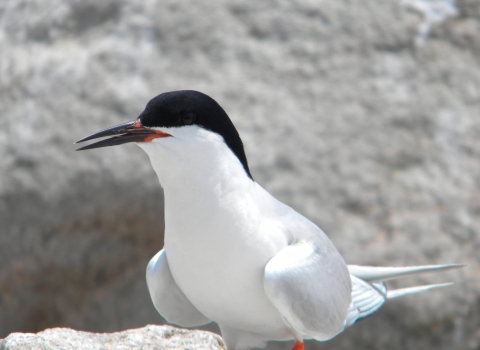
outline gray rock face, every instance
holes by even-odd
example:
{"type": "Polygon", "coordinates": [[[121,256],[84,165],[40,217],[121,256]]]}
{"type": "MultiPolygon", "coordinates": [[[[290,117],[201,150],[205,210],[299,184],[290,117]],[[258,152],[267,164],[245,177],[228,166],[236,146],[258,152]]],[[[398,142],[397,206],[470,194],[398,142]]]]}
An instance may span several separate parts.
{"type": "Polygon", "coordinates": [[[103,333],[105,334],[83,332],[65,328],[60,328],[48,329],[42,332],[36,334],[28,333],[14,333],[10,335],[5,339],[0,341],[0,350],[52,350],[56,349],[69,350],[85,349],[86,350],[106,350],[110,349],[121,350],[135,349],[150,350],[170,349],[221,350],[225,349],[222,339],[217,335],[203,331],[190,331],[167,326],[158,326],[150,325],[139,329],[135,329],[114,333],[103,333]]]}
{"type": "Polygon", "coordinates": [[[37,332],[48,327],[62,326],[91,331],[116,331],[162,321],[153,308],[145,286],[145,268],[150,258],[162,247],[163,203],[160,186],[145,154],[134,145],[74,153],[72,142],[90,133],[135,118],[153,95],[169,90],[196,89],[211,95],[227,110],[243,138],[253,177],[274,195],[314,221],[330,236],[348,263],[398,266],[419,264],[465,262],[468,268],[438,276],[424,276],[399,282],[393,286],[455,281],[455,287],[390,302],[377,314],[346,331],[321,349],[477,349],[480,345],[480,141],[480,1],[458,0],[459,16],[435,27],[421,49],[414,45],[422,17],[402,7],[399,1],[286,1],[104,0],[13,0],[0,2],[0,337],[19,331],[37,332]]]}

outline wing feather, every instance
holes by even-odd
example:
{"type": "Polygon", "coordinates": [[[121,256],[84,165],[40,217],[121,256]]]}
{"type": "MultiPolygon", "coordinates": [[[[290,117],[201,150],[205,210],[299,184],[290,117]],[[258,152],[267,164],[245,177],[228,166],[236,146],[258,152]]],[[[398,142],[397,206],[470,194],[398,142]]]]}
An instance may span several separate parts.
{"type": "Polygon", "coordinates": [[[285,322],[295,333],[300,335],[304,338],[314,338],[318,340],[328,340],[343,330],[345,319],[351,299],[351,283],[347,268],[342,258],[331,242],[325,237],[322,246],[311,241],[303,241],[287,246],[268,262],[265,269],[264,278],[264,286],[267,296],[279,311],[285,322]]]}
{"type": "Polygon", "coordinates": [[[180,289],[174,280],[169,268],[165,250],[163,249],[152,258],[147,267],[147,283],[151,298],[158,312],[170,323],[176,324],[183,327],[190,327],[203,325],[212,322],[197,310],[180,289]]]}
{"type": "Polygon", "coordinates": [[[358,320],[366,317],[377,311],[385,302],[387,290],[383,283],[369,283],[353,276],[351,276],[352,282],[352,299],[345,322],[345,328],[346,328],[352,325],[358,320]]]}

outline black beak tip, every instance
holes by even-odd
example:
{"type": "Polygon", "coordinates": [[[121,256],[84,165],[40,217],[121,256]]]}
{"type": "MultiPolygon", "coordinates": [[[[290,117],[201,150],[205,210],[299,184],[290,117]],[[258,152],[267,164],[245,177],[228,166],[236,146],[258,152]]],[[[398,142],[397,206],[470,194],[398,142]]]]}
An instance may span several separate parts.
{"type": "Polygon", "coordinates": [[[114,136],[79,148],[75,151],[80,151],[84,150],[117,145],[132,142],[144,142],[147,135],[155,134],[155,131],[143,128],[138,120],[134,120],[104,130],[82,138],[73,144],[76,144],[95,139],[114,136]]]}
{"type": "MultiPolygon", "coordinates": [[[[81,151],[87,149],[86,147],[88,146],[83,146],[85,147],[81,147],[74,150],[77,151],[81,151]]],[[[78,143],[77,141],[76,143],[78,143]]]]}
{"type": "Polygon", "coordinates": [[[75,142],[75,144],[76,144],[91,140],[98,138],[106,137],[111,136],[117,136],[121,134],[127,133],[132,131],[132,129],[137,121],[133,120],[107,129],[105,129],[101,131],[82,138],[75,142]]]}
{"type": "MultiPolygon", "coordinates": [[[[101,137],[103,137],[104,131],[97,133],[84,137],[80,139],[73,143],[76,144],[81,143],[86,141],[101,137]]],[[[108,134],[107,136],[109,136],[108,134]]]]}

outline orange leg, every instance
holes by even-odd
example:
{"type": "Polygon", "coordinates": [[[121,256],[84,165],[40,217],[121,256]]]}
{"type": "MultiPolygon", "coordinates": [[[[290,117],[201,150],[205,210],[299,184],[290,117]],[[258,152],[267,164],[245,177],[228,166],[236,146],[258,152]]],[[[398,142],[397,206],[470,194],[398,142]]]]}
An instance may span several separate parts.
{"type": "Polygon", "coordinates": [[[300,341],[296,340],[294,345],[292,349],[293,350],[304,350],[304,345],[303,341],[300,341]]]}

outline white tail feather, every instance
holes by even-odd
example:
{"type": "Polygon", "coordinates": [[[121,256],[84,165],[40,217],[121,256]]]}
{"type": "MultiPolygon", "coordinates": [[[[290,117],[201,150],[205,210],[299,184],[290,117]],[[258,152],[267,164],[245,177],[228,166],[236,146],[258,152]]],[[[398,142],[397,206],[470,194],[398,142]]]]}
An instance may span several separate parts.
{"type": "Polygon", "coordinates": [[[436,284],[421,286],[407,288],[392,290],[388,290],[386,296],[387,299],[392,299],[404,296],[406,295],[418,293],[434,289],[446,287],[451,286],[454,284],[452,283],[444,283],[442,284],[436,284]]]}
{"type": "Polygon", "coordinates": [[[345,320],[345,328],[351,326],[358,320],[367,317],[378,310],[384,303],[388,299],[392,299],[408,295],[453,285],[453,283],[434,284],[393,290],[387,290],[384,281],[415,274],[423,273],[444,271],[463,267],[466,265],[454,264],[447,265],[434,265],[407,267],[375,267],[367,266],[347,265],[351,275],[352,285],[352,301],[348,310],[348,314],[345,320]]]}
{"type": "Polygon", "coordinates": [[[348,265],[348,267],[350,274],[365,281],[374,282],[385,281],[405,276],[423,273],[443,271],[447,270],[460,268],[466,266],[461,264],[450,264],[446,265],[432,265],[408,267],[376,267],[368,266],[348,265]]]}

